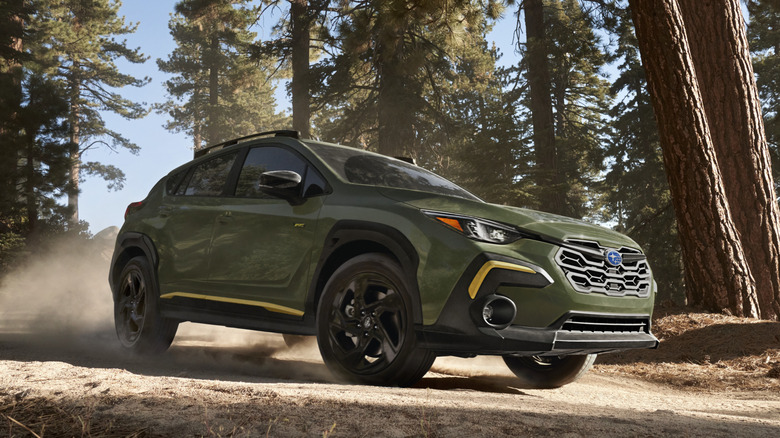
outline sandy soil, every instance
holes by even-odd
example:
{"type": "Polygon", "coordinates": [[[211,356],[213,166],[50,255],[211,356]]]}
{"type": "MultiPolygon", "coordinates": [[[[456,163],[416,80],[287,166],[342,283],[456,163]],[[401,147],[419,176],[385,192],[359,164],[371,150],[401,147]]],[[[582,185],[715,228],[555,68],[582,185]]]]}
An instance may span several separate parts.
{"type": "Polygon", "coordinates": [[[289,350],[279,335],[183,324],[171,350],[156,358],[130,357],[119,350],[109,327],[81,333],[48,332],[44,333],[14,332],[6,325],[0,336],[0,436],[189,436],[441,436],[518,436],[531,435],[586,436],[780,436],[780,394],[774,392],[686,391],[619,375],[606,366],[597,366],[580,381],[557,390],[527,390],[517,388],[510,372],[497,358],[439,358],[430,373],[414,388],[387,388],[344,385],[332,380],[312,341],[289,350]]]}
{"type": "Polygon", "coordinates": [[[499,358],[454,359],[441,357],[417,387],[404,389],[345,385],[333,380],[322,362],[313,341],[289,350],[279,335],[183,324],[169,352],[153,358],[127,356],[119,347],[111,325],[112,305],[106,279],[112,241],[108,239],[79,245],[65,241],[3,278],[0,287],[0,437],[285,436],[395,437],[530,436],[658,436],[709,437],[723,436],[780,437],[780,323],[754,323],[707,316],[673,315],[660,321],[661,349],[635,355],[616,355],[598,365],[580,381],[555,391],[518,389],[516,381],[499,358]],[[736,388],[764,389],[747,392],[736,388]]]}

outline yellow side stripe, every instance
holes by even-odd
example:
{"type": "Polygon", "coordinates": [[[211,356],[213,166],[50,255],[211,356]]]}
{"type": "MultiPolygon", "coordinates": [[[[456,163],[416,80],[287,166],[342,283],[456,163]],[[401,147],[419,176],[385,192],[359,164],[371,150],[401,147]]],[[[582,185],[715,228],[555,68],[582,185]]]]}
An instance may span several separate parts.
{"type": "Polygon", "coordinates": [[[179,292],[165,294],[160,296],[161,299],[171,299],[175,297],[179,297],[199,299],[213,301],[245,305],[261,307],[272,312],[296,316],[303,316],[304,312],[294,309],[270,303],[258,301],[231,298],[198,294],[179,292]]]}
{"type": "Polygon", "coordinates": [[[478,272],[472,281],[468,289],[469,296],[473,299],[476,297],[478,291],[489,272],[493,269],[503,269],[528,273],[532,274],[536,274],[537,272],[531,268],[506,262],[498,261],[487,261],[478,272]]]}

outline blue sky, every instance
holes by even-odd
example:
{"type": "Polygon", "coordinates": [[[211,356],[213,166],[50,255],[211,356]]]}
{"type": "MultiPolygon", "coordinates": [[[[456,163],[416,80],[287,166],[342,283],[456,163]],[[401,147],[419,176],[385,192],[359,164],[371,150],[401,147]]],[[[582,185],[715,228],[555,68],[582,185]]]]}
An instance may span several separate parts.
{"type": "MultiPolygon", "coordinates": [[[[124,190],[113,192],[107,191],[105,182],[98,178],[87,178],[82,185],[79,203],[81,219],[90,223],[90,232],[95,233],[109,226],[121,226],[125,209],[129,203],[143,199],[156,181],[176,167],[192,159],[191,140],[183,134],[172,133],[162,128],[167,120],[165,116],[152,113],[140,120],[125,120],[113,114],[103,113],[104,118],[108,127],[122,134],[141,147],[139,155],[134,155],[124,150],[113,152],[107,149],[89,150],[84,161],[96,161],[117,166],[126,173],[124,190]]],[[[137,32],[127,36],[128,47],[140,47],[141,51],[150,58],[145,64],[137,65],[126,63],[118,64],[124,72],[140,77],[148,76],[153,80],[143,88],[126,87],[120,91],[124,97],[149,104],[165,101],[164,81],[170,76],[157,70],[156,59],[165,58],[176,47],[167,27],[176,0],[158,0],[153,2],[125,0],[119,13],[125,16],[126,22],[139,23],[137,32]]],[[[512,46],[515,21],[514,8],[509,8],[489,37],[504,54],[502,64],[511,64],[517,61],[512,46]]],[[[277,83],[277,108],[289,113],[290,103],[283,83],[277,83]]],[[[258,33],[267,35],[274,24],[272,16],[259,23],[258,33]]]]}

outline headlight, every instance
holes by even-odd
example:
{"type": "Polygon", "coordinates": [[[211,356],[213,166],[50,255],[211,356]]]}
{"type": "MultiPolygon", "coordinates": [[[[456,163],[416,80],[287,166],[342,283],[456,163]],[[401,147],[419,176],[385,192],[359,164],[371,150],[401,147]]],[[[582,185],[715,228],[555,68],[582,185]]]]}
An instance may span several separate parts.
{"type": "Polygon", "coordinates": [[[472,239],[484,242],[499,244],[505,244],[513,242],[521,238],[523,236],[512,226],[474,217],[463,216],[446,213],[427,211],[422,211],[426,215],[472,239]]]}

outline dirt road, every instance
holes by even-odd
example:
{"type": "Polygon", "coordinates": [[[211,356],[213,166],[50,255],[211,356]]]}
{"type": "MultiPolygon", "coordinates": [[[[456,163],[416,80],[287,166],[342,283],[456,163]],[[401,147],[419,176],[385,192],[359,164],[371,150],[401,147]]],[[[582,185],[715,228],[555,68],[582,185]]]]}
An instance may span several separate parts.
{"type": "Polygon", "coordinates": [[[499,358],[460,359],[440,358],[417,387],[404,389],[345,385],[332,381],[312,342],[288,350],[280,336],[234,330],[205,328],[184,324],[170,352],[153,360],[126,356],[117,347],[113,334],[106,326],[87,333],[10,333],[7,327],[0,340],[0,436],[57,436],[61,433],[89,436],[393,436],[488,436],[492,437],[538,435],[575,436],[723,436],[780,437],[780,394],[769,392],[687,392],[612,374],[599,365],[579,382],[557,390],[525,390],[516,388],[514,380],[499,358]]]}

